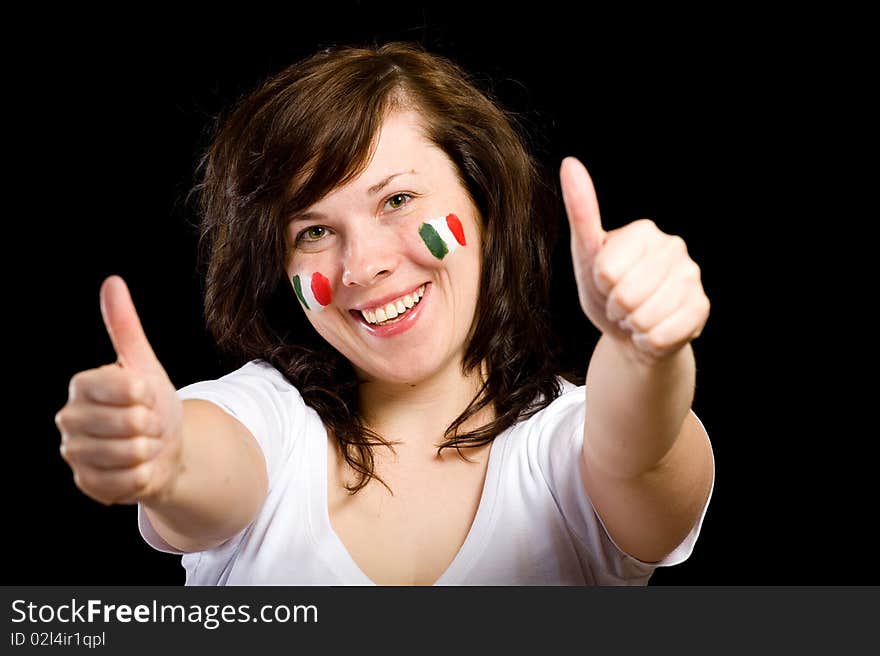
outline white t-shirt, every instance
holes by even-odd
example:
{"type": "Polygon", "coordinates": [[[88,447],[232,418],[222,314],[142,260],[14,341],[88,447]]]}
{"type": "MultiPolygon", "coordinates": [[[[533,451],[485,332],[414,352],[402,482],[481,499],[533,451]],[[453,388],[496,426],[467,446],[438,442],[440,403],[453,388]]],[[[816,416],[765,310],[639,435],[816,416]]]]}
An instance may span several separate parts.
{"type": "MultiPolygon", "coordinates": [[[[585,411],[585,388],[561,379],[565,390],[549,406],[498,435],[491,444],[487,472],[479,507],[464,544],[435,585],[646,585],[655,567],[675,565],[688,558],[697,539],[709,501],[688,536],[667,558],[656,564],[645,563],[621,551],[610,538],[583,487],[578,466],[585,411]]],[[[306,406],[299,392],[272,365],[256,359],[217,380],[198,382],[178,390],[180,399],[198,398],[211,401],[239,420],[257,438],[266,459],[269,482],[268,495],[253,523],[214,549],[181,555],[188,585],[370,585],[374,584],[356,563],[330,525],[327,498],[327,432],[316,411],[306,406]]],[[[158,551],[183,554],[160,537],[138,504],[138,522],[142,537],[158,551]]]]}

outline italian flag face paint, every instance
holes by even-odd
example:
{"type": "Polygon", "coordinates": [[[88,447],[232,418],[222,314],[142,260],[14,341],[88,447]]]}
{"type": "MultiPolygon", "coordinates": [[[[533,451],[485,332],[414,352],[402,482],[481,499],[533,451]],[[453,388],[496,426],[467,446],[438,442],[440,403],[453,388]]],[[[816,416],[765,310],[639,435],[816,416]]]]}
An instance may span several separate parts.
{"type": "Polygon", "coordinates": [[[419,228],[419,234],[428,248],[435,257],[442,260],[448,254],[452,253],[460,246],[465,246],[466,242],[461,222],[455,214],[448,214],[447,216],[434,219],[421,224],[419,228]]]}
{"type": "Polygon", "coordinates": [[[297,296],[306,309],[314,311],[320,311],[332,301],[332,294],[329,280],[318,271],[312,274],[304,275],[296,274],[292,280],[293,286],[297,296]]]}

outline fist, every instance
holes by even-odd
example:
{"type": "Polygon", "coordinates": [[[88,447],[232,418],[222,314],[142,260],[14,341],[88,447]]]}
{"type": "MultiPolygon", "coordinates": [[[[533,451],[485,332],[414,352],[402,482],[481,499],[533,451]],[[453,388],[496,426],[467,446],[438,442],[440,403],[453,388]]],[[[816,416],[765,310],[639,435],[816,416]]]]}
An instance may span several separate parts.
{"type": "Polygon", "coordinates": [[[181,461],[183,407],[174,387],[147,340],[125,283],[119,276],[111,276],[104,281],[100,291],[100,302],[103,319],[118,358],[116,363],[76,373],[70,381],[68,401],[54,418],[61,435],[60,454],[71,467],[77,487],[90,497],[105,505],[162,501],[172,489],[181,461]]]}
{"type": "Polygon", "coordinates": [[[709,314],[710,304],[702,286],[700,267],[690,258],[684,239],[664,233],[650,220],[635,221],[617,230],[605,232],[601,225],[598,203],[592,181],[585,167],[576,158],[570,157],[563,161],[560,173],[563,197],[571,228],[571,251],[581,307],[588,318],[602,333],[616,339],[641,363],[653,364],[674,354],[701,334],[709,314]]]}

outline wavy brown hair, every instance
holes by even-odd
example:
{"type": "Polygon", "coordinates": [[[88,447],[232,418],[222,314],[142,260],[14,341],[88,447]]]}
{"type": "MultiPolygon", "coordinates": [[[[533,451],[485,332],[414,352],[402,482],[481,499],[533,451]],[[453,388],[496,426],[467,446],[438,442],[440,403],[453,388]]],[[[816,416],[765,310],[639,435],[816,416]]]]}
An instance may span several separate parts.
{"type": "Polygon", "coordinates": [[[446,430],[439,449],[484,446],[509,427],[549,404],[562,391],[557,376],[558,341],[550,328],[548,315],[551,255],[558,232],[559,198],[547,175],[527,149],[524,133],[516,118],[455,63],[416,44],[396,42],[370,47],[339,46],[322,50],[268,78],[219,117],[197,169],[197,181],[191,192],[199,200],[199,267],[205,269],[205,321],[221,350],[239,365],[257,358],[271,363],[293,384],[335,437],[341,454],[360,477],[348,490],[354,494],[375,477],[372,447],[392,445],[364,424],[357,402],[358,380],[351,363],[319,336],[300,310],[284,268],[287,221],[366,169],[384,116],[398,107],[412,107],[422,115],[427,137],[450,157],[483,222],[482,275],[476,312],[461,368],[464,376],[486,364],[487,377],[470,404],[446,430]],[[464,421],[486,407],[494,408],[496,419],[478,430],[457,434],[464,421]]]}

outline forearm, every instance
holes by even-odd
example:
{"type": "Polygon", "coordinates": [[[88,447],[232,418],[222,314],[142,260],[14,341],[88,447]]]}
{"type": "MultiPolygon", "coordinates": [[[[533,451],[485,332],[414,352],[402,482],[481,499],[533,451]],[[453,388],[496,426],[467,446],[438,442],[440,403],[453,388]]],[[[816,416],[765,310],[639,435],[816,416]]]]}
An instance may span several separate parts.
{"type": "Polygon", "coordinates": [[[142,504],[153,526],[168,543],[184,551],[199,551],[217,546],[249,524],[265,497],[267,483],[262,454],[246,430],[216,407],[205,401],[184,401],[184,431],[180,470],[172,487],[162,499],[142,504]]]}
{"type": "Polygon", "coordinates": [[[590,464],[615,477],[635,477],[655,467],[669,451],[682,430],[683,423],[692,404],[695,384],[695,362],[692,347],[688,344],[673,355],[652,365],[639,362],[627,352],[626,345],[604,334],[596,346],[589,365],[586,382],[586,415],[584,439],[584,456],[590,464]]]}

